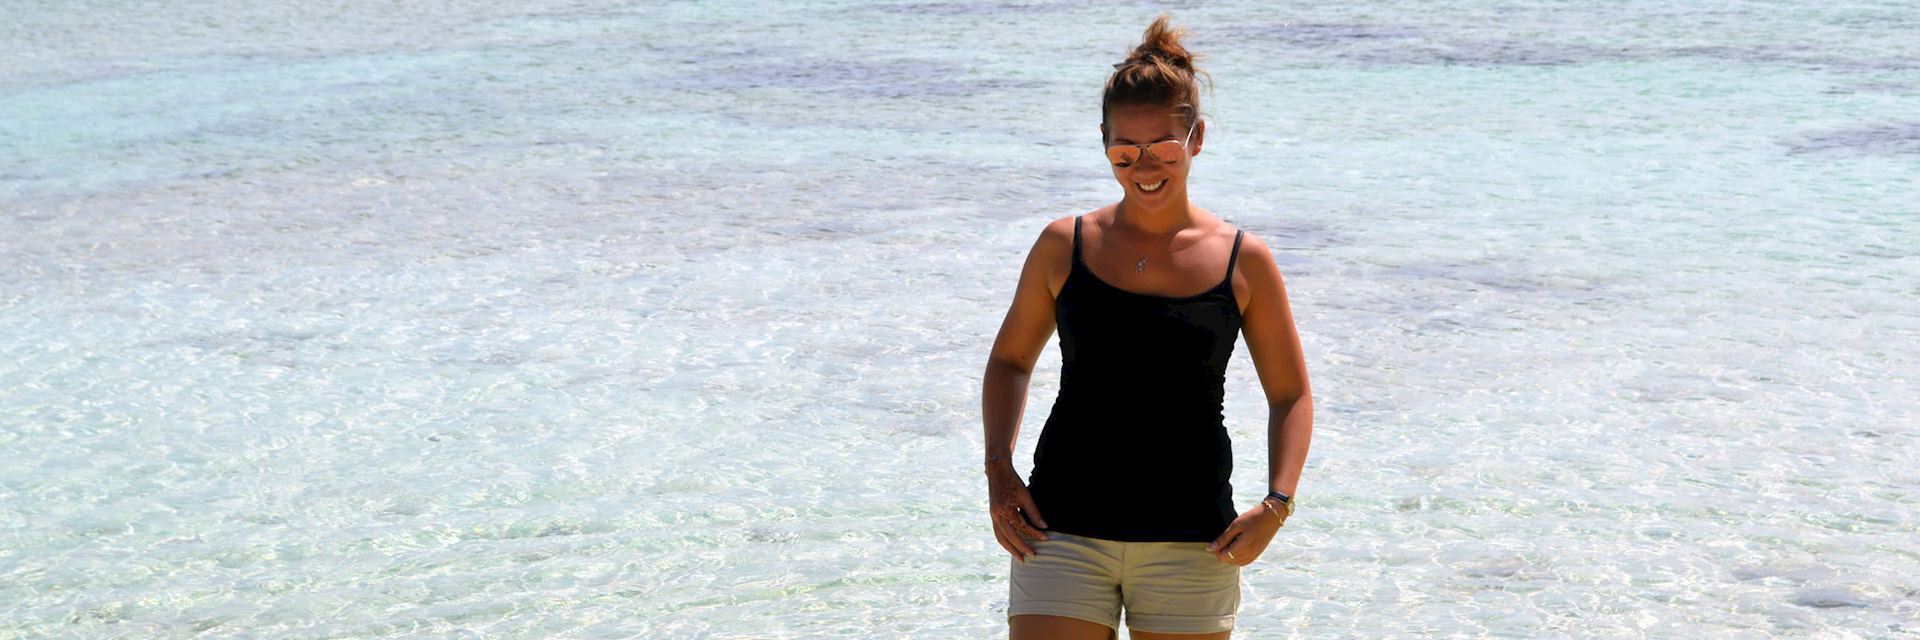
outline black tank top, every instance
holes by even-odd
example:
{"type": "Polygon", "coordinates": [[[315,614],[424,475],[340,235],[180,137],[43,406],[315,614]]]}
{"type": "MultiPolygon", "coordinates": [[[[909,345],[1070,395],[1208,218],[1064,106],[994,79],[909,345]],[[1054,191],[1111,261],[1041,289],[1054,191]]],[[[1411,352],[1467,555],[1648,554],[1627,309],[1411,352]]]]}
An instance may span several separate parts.
{"type": "Polygon", "coordinates": [[[1062,361],[1060,390],[1036,445],[1028,490],[1053,531],[1120,541],[1213,541],[1237,516],[1231,500],[1231,443],[1223,423],[1224,374],[1243,322],[1232,289],[1232,272],[1243,234],[1237,231],[1224,280],[1202,294],[1177,298],[1129,292],[1098,279],[1081,260],[1081,220],[1076,217],[1071,270],[1056,299],[1055,315],[1062,361]]]}

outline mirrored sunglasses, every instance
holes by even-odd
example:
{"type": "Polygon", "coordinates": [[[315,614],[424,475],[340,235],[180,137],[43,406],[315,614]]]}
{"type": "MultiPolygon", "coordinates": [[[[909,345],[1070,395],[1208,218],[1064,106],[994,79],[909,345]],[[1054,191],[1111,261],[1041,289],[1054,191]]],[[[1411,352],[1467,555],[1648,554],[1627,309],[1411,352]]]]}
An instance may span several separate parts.
{"type": "Polygon", "coordinates": [[[1187,133],[1187,140],[1168,140],[1151,143],[1109,145],[1105,151],[1111,163],[1119,167],[1127,167],[1140,160],[1142,153],[1150,154],[1152,158],[1164,164],[1170,164],[1184,157],[1184,149],[1186,142],[1190,139],[1198,121],[1196,120],[1187,133]]]}

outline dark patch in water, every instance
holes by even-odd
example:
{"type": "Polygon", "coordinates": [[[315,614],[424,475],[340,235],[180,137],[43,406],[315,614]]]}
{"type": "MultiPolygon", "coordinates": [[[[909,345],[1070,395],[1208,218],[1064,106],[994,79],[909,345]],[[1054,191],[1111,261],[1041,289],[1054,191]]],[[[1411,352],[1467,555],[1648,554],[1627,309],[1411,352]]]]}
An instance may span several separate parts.
{"type": "Polygon", "coordinates": [[[1277,261],[1284,265],[1289,260],[1299,260],[1295,251],[1315,249],[1328,246],[1351,243],[1351,239],[1326,225],[1299,219],[1284,219],[1276,221],[1255,220],[1242,223],[1229,214],[1228,218],[1236,227],[1260,238],[1274,254],[1277,261]]]}
{"type": "Polygon", "coordinates": [[[1029,89],[1044,86],[1045,82],[974,74],[967,65],[946,61],[907,59],[887,60],[807,57],[794,51],[771,48],[731,48],[684,53],[677,61],[690,66],[682,72],[655,82],[654,88],[689,91],[718,92],[769,88],[803,90],[829,97],[895,98],[912,97],[963,98],[996,91],[1029,89]]]}
{"type": "Polygon", "coordinates": [[[1329,23],[1282,23],[1231,27],[1211,30],[1206,36],[1231,41],[1265,42],[1282,47],[1326,53],[1347,60],[1380,65],[1552,66],[1598,62],[1647,61],[1680,58],[1698,58],[1757,64],[1782,64],[1828,69],[1863,70],[1920,70],[1920,56],[1890,56],[1857,58],[1829,55],[1807,46],[1765,46],[1607,47],[1545,41],[1487,38],[1448,34],[1409,26],[1329,23]]]}
{"type": "Polygon", "coordinates": [[[1920,154],[1920,121],[1832,130],[1803,135],[1796,139],[1785,142],[1790,154],[1833,153],[1872,155],[1920,154]]]}
{"type": "Polygon", "coordinates": [[[1815,566],[1815,567],[1790,568],[1774,566],[1757,565],[1736,568],[1731,572],[1734,578],[1743,582],[1775,578],[1779,578],[1794,584],[1802,584],[1811,580],[1824,579],[1832,576],[1833,572],[1829,568],[1815,566]]]}
{"type": "Polygon", "coordinates": [[[954,2],[914,2],[911,3],[857,7],[848,9],[846,13],[864,13],[876,11],[891,13],[940,16],[986,15],[1002,15],[1012,13],[1039,13],[1065,10],[1073,6],[1062,3],[1032,3],[1010,2],[982,3],[954,2]]]}
{"type": "Polygon", "coordinates": [[[1265,41],[1285,47],[1327,52],[1344,59],[1380,65],[1548,66],[1623,58],[1622,50],[1521,40],[1453,38],[1414,27],[1364,24],[1285,23],[1220,29],[1223,39],[1265,41]]]}
{"type": "Polygon", "coordinates": [[[1850,607],[1861,608],[1868,607],[1869,603],[1860,597],[1844,589],[1836,588],[1807,588],[1795,592],[1791,599],[1794,604],[1816,608],[1831,608],[1850,607]]]}
{"type": "Polygon", "coordinates": [[[791,542],[799,537],[794,532],[782,531],[763,525],[755,525],[748,528],[745,534],[747,540],[755,542],[778,544],[791,542]]]}
{"type": "Polygon", "coordinates": [[[1851,58],[1823,54],[1808,46],[1766,46],[1742,47],[1717,45],[1672,48],[1657,50],[1663,57],[1694,57],[1754,64],[1779,64],[1803,66],[1812,68],[1879,71],[1896,71],[1920,69],[1920,57],[1906,56],[1851,58]]]}
{"type": "Polygon", "coordinates": [[[1279,24],[1230,27],[1210,30],[1206,37],[1220,39],[1224,41],[1241,40],[1268,41],[1283,45],[1311,49],[1324,49],[1352,45],[1356,43],[1403,42],[1417,41],[1425,38],[1425,34],[1413,28],[1360,24],[1283,23],[1279,24]]]}
{"type": "Polygon", "coordinates": [[[805,55],[797,47],[780,45],[743,45],[741,46],[722,46],[699,48],[681,48],[673,50],[671,61],[683,64],[708,66],[753,63],[805,55]]]}
{"type": "Polygon", "coordinates": [[[1471,564],[1458,568],[1459,573],[1464,576],[1478,578],[1512,578],[1519,574],[1526,568],[1524,560],[1517,558],[1503,559],[1471,564]]]}
{"type": "Polygon", "coordinates": [[[873,230],[860,223],[840,220],[819,220],[813,221],[765,226],[764,230],[768,233],[798,240],[837,240],[869,233],[873,230]]]}
{"type": "Polygon", "coordinates": [[[178,348],[190,349],[197,352],[213,354],[227,354],[251,357],[290,353],[308,341],[334,335],[338,333],[325,334],[315,331],[277,330],[267,330],[258,332],[236,331],[221,331],[149,340],[135,344],[133,348],[137,350],[168,350],[178,348]]]}
{"type": "Polygon", "coordinates": [[[1509,270],[1487,265],[1455,264],[1415,264],[1386,269],[1384,273],[1388,275],[1463,281],[1501,291],[1518,292],[1533,292],[1552,288],[1538,283],[1528,282],[1509,270]]]}
{"type": "Polygon", "coordinates": [[[1479,66],[1555,66],[1624,59],[1628,56],[1621,50],[1514,40],[1463,40],[1447,42],[1421,42],[1402,47],[1351,54],[1350,58],[1376,64],[1425,64],[1479,66]]]}
{"type": "Polygon", "coordinates": [[[1920,95],[1920,83],[1876,82],[1866,81],[1839,84],[1821,92],[1830,95],[1877,94],[1902,95],[1920,95]]]}

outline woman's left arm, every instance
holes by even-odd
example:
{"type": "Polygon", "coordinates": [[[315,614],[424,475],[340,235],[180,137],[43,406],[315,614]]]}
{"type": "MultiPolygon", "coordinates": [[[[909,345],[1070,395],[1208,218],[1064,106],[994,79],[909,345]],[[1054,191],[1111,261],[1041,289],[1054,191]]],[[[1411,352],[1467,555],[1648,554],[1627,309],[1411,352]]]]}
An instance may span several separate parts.
{"type": "MultiPolygon", "coordinates": [[[[1280,271],[1270,249],[1260,239],[1248,233],[1238,263],[1249,294],[1243,317],[1243,334],[1268,405],[1269,468],[1266,491],[1278,491],[1295,497],[1312,434],[1312,401],[1305,361],[1280,271]]],[[[1283,523],[1281,516],[1258,504],[1235,520],[1216,540],[1211,548],[1222,561],[1240,565],[1249,564],[1262,552],[1283,523]]]]}

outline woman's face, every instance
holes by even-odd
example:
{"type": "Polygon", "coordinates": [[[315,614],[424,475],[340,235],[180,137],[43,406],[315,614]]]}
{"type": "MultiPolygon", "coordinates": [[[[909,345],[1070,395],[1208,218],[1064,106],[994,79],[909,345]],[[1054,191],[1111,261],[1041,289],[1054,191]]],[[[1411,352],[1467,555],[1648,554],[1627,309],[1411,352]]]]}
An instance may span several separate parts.
{"type": "Polygon", "coordinates": [[[1130,205],[1146,209],[1154,209],[1186,203],[1186,183],[1193,157],[1200,152],[1204,136],[1204,122],[1195,122],[1190,131],[1179,112],[1163,106],[1141,105],[1125,105],[1111,108],[1102,131],[1108,145],[1147,144],[1164,141],[1185,142],[1170,159],[1147,153],[1138,153],[1134,162],[1113,164],[1112,168],[1125,193],[1124,200],[1130,205]]]}

